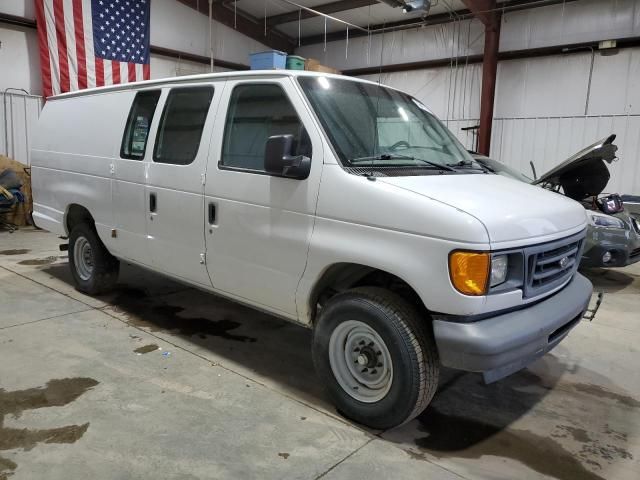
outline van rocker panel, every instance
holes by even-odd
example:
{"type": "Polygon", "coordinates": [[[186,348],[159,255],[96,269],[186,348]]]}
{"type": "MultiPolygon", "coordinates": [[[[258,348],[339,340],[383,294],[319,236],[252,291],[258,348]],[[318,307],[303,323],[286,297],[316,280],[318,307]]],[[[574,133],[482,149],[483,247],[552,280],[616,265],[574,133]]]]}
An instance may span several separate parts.
{"type": "Polygon", "coordinates": [[[442,366],[473,372],[484,372],[486,382],[493,382],[523,368],[556,346],[579,321],[589,304],[593,288],[591,282],[577,272],[573,279],[558,293],[532,306],[472,323],[462,323],[439,320],[433,320],[434,333],[442,366]]]}

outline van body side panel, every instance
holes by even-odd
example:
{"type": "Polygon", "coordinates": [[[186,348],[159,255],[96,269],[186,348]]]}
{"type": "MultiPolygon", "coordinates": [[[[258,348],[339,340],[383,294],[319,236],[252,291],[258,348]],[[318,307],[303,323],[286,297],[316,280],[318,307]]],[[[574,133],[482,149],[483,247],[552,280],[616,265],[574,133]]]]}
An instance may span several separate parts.
{"type": "Polygon", "coordinates": [[[482,308],[486,297],[467,297],[455,291],[449,279],[448,264],[449,253],[454,249],[489,250],[488,236],[482,224],[474,218],[447,205],[397,189],[389,188],[384,183],[348,174],[339,166],[325,164],[318,202],[317,217],[310,247],[307,267],[298,292],[298,303],[307,307],[301,312],[301,319],[308,321],[311,305],[310,300],[314,287],[328,268],[337,263],[354,263],[386,271],[404,280],[419,294],[426,307],[433,311],[455,311],[461,315],[468,315],[482,308]]]}
{"type": "Polygon", "coordinates": [[[109,232],[113,224],[111,197],[111,164],[120,144],[123,123],[128,111],[128,96],[121,91],[107,94],[49,100],[42,111],[32,150],[32,177],[34,196],[34,219],[37,225],[63,235],[67,234],[64,218],[70,204],[78,204],[88,209],[95,221],[97,231],[108,248],[114,247],[109,232]]]}

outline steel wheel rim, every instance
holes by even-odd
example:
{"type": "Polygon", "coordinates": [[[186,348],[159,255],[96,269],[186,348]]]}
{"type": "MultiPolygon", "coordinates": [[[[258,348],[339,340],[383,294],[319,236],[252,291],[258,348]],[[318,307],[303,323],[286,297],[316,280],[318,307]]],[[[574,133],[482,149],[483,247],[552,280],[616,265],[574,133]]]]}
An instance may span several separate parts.
{"type": "Polygon", "coordinates": [[[393,367],[391,356],[385,343],[373,328],[362,322],[355,320],[348,320],[337,326],[332,333],[329,342],[329,358],[332,371],[335,378],[343,390],[356,400],[366,403],[373,403],[379,401],[385,397],[391,388],[393,376],[393,367]]]}
{"type": "Polygon", "coordinates": [[[74,244],[73,255],[76,272],[81,279],[85,281],[89,280],[92,275],[94,266],[93,261],[92,249],[88,240],[84,237],[80,236],[76,240],[74,244]]]}

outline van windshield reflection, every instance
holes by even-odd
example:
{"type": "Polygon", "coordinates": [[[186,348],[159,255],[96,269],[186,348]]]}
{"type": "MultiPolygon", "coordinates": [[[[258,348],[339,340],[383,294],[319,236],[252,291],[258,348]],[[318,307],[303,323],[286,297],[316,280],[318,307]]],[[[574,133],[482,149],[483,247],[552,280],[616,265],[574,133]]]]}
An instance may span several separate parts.
{"type": "Polygon", "coordinates": [[[396,90],[362,82],[328,77],[299,77],[299,82],[317,114],[343,165],[351,167],[359,166],[386,167],[407,166],[428,168],[454,172],[461,170],[470,173],[484,170],[473,159],[450,131],[422,104],[410,96],[396,90]]]}

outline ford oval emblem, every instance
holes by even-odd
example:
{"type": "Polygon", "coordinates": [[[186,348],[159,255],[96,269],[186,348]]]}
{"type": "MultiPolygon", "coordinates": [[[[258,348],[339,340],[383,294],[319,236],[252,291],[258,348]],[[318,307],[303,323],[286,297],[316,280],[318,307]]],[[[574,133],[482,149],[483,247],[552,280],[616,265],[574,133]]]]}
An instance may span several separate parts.
{"type": "Polygon", "coordinates": [[[560,267],[564,269],[568,264],[569,262],[569,258],[567,257],[563,257],[559,262],[560,267]]]}

